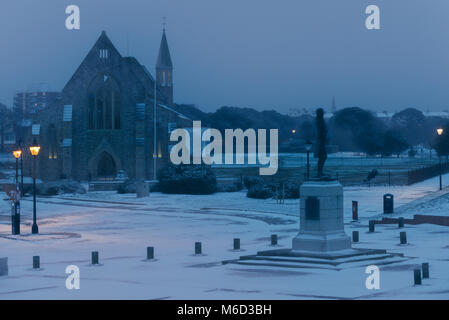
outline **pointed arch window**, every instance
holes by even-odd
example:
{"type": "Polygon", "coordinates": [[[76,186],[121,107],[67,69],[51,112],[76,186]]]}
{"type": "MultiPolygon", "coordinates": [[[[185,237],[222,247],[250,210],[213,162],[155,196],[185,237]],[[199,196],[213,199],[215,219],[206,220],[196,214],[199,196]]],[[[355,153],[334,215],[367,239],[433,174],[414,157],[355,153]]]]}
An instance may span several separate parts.
{"type": "Polygon", "coordinates": [[[47,136],[49,156],[49,159],[56,159],[58,158],[57,145],[57,134],[55,124],[50,124],[48,128],[47,136]]]}
{"type": "Polygon", "coordinates": [[[101,75],[94,80],[89,88],[88,101],[88,126],[90,130],[115,130],[121,128],[121,103],[119,87],[115,81],[110,77],[105,75],[101,75]]]}

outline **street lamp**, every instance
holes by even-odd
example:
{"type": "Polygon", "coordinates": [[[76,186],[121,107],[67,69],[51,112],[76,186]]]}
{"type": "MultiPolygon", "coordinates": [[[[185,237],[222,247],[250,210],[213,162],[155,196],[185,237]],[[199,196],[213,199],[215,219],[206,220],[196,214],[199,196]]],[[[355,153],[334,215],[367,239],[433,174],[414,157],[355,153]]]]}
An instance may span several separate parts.
{"type": "Polygon", "coordinates": [[[305,144],[305,148],[307,153],[307,170],[306,179],[309,180],[310,176],[310,157],[309,157],[311,149],[312,149],[312,143],[309,141],[308,140],[305,144]]]}
{"type": "Polygon", "coordinates": [[[35,139],[33,143],[29,148],[31,154],[33,158],[33,219],[32,230],[32,234],[38,234],[38,228],[36,220],[36,159],[38,155],[40,150],[40,146],[37,143],[35,139]]]}
{"type": "Polygon", "coordinates": [[[16,160],[16,188],[15,197],[13,198],[13,202],[11,216],[12,234],[15,235],[19,235],[20,233],[20,202],[21,194],[19,190],[18,166],[18,162],[22,155],[22,151],[19,149],[12,152],[16,160]]]}
{"type": "Polygon", "coordinates": [[[24,184],[23,179],[23,158],[22,153],[23,155],[22,139],[20,139],[19,142],[19,149],[21,153],[20,162],[20,171],[21,175],[20,190],[20,196],[23,197],[23,188],[24,184]]]}
{"type": "MultiPolygon", "coordinates": [[[[441,155],[439,152],[439,190],[442,190],[442,172],[441,159],[441,155]]],[[[443,133],[444,132],[443,128],[439,128],[436,130],[439,137],[440,140],[443,133]]],[[[441,141],[440,142],[441,144],[441,141]]]]}
{"type": "Polygon", "coordinates": [[[19,187],[18,176],[18,164],[20,157],[21,159],[22,152],[19,148],[18,150],[13,151],[13,154],[16,160],[16,188],[17,192],[19,190],[18,185],[19,187]]]}

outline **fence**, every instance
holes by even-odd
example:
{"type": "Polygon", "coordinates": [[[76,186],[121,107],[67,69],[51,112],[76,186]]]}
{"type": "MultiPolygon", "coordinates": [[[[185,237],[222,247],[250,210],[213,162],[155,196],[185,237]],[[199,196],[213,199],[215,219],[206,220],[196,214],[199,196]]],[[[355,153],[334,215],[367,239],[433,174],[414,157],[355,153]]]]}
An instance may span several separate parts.
{"type": "Polygon", "coordinates": [[[447,162],[443,162],[445,163],[441,163],[441,167],[440,168],[440,164],[437,164],[408,171],[408,185],[423,181],[430,178],[437,176],[441,173],[443,174],[449,172],[449,163],[447,162]]]}

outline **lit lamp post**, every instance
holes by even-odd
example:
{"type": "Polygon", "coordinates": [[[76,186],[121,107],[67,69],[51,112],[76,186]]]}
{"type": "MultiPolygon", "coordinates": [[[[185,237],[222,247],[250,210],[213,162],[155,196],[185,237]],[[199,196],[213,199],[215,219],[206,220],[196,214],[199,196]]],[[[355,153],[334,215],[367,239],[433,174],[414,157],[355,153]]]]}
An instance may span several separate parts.
{"type": "Polygon", "coordinates": [[[310,178],[310,157],[309,157],[312,146],[312,143],[309,141],[307,141],[305,145],[305,147],[307,154],[307,170],[306,179],[309,180],[310,178]]]}
{"type": "MultiPolygon", "coordinates": [[[[23,157],[22,155],[20,158],[20,171],[21,175],[20,190],[20,196],[23,197],[23,188],[24,184],[23,179],[23,157]]],[[[21,153],[21,156],[23,153],[22,141],[20,138],[19,143],[19,149],[21,153]]]]}
{"type": "Polygon", "coordinates": [[[12,152],[16,160],[16,188],[17,192],[19,190],[18,173],[18,165],[20,157],[21,159],[22,151],[20,149],[12,152]]]}
{"type": "MultiPolygon", "coordinates": [[[[441,158],[441,154],[439,154],[439,190],[442,190],[442,173],[441,158]]],[[[442,128],[438,128],[437,131],[437,133],[440,138],[440,144],[441,142],[441,137],[444,131],[442,128]]]]}
{"type": "Polygon", "coordinates": [[[36,220],[36,159],[38,155],[40,150],[40,146],[37,143],[35,139],[33,143],[29,148],[31,154],[33,158],[33,219],[32,230],[32,234],[38,234],[38,226],[36,220]]]}
{"type": "Polygon", "coordinates": [[[15,196],[13,200],[13,204],[11,216],[12,234],[15,235],[19,235],[20,233],[20,199],[21,195],[19,189],[18,165],[19,158],[22,156],[22,151],[20,149],[18,150],[13,151],[13,154],[16,160],[16,189],[15,196]]]}

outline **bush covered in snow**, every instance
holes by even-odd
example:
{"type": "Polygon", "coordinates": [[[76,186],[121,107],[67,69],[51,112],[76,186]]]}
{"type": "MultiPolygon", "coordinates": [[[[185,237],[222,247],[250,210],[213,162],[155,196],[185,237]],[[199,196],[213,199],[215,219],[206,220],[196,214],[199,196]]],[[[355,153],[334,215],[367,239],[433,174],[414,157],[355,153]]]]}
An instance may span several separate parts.
{"type": "Polygon", "coordinates": [[[258,183],[260,184],[255,184],[250,186],[247,193],[247,197],[257,199],[266,199],[270,198],[274,196],[274,193],[271,187],[262,183],[258,183]]]}
{"type": "Polygon", "coordinates": [[[160,192],[172,194],[211,194],[217,191],[217,187],[216,176],[209,166],[203,165],[186,165],[182,164],[176,166],[170,165],[160,172],[159,184],[160,192]]]}
{"type": "Polygon", "coordinates": [[[297,183],[289,181],[282,183],[265,183],[262,178],[256,179],[245,180],[249,186],[247,194],[247,197],[252,198],[261,199],[265,199],[278,196],[285,199],[298,199],[300,196],[299,190],[299,186],[297,183]]]}
{"type": "Polygon", "coordinates": [[[128,179],[119,185],[117,192],[120,194],[137,193],[137,183],[140,181],[133,179],[128,179]]]}
{"type": "Polygon", "coordinates": [[[300,197],[300,191],[299,193],[300,188],[299,184],[289,181],[285,183],[284,184],[284,188],[282,191],[282,184],[280,187],[281,192],[284,191],[284,199],[299,199],[300,197]]]}
{"type": "Polygon", "coordinates": [[[264,184],[264,180],[260,177],[249,176],[245,176],[243,180],[243,185],[244,183],[245,188],[249,190],[251,187],[257,184],[264,184]]]}
{"type": "MultiPolygon", "coordinates": [[[[40,183],[36,185],[36,194],[43,196],[49,196],[61,194],[85,194],[86,190],[81,184],[75,181],[67,181],[53,181],[40,183]]],[[[25,184],[24,187],[24,193],[32,194],[33,189],[32,184],[25,184]]]]}
{"type": "Polygon", "coordinates": [[[220,192],[237,192],[242,190],[244,186],[243,185],[239,180],[238,182],[231,183],[225,184],[219,184],[217,187],[217,191],[220,192]]]}

